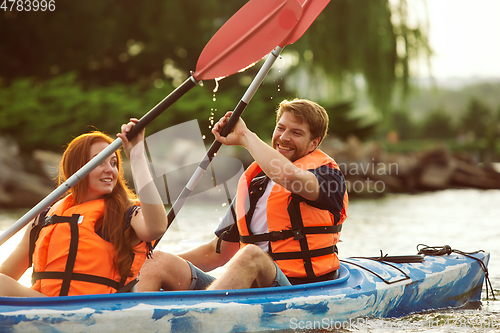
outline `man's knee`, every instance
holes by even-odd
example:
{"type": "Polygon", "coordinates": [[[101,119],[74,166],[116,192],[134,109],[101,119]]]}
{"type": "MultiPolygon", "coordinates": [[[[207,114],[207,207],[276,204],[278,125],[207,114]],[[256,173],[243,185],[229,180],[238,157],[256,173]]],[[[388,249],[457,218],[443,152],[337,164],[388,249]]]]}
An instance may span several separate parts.
{"type": "Polygon", "coordinates": [[[157,289],[162,288],[165,290],[184,290],[188,288],[191,281],[191,270],[187,262],[183,259],[173,254],[159,251],[155,251],[151,259],[147,259],[141,269],[140,281],[142,281],[142,285],[139,291],[149,291],[150,288],[157,289]]]}
{"type": "Polygon", "coordinates": [[[257,260],[266,257],[265,253],[261,248],[256,245],[252,244],[249,244],[240,250],[241,252],[241,256],[247,259],[252,260],[257,260]]]}
{"type": "Polygon", "coordinates": [[[261,267],[264,265],[272,264],[272,259],[259,247],[253,244],[249,244],[240,250],[240,255],[237,257],[239,262],[244,265],[252,266],[256,266],[256,268],[261,267]]]}
{"type": "Polygon", "coordinates": [[[154,276],[163,276],[176,269],[175,265],[178,264],[178,260],[174,256],[174,255],[169,253],[158,251],[154,251],[152,257],[148,259],[146,259],[141,269],[141,274],[149,276],[149,277],[154,276]]]}

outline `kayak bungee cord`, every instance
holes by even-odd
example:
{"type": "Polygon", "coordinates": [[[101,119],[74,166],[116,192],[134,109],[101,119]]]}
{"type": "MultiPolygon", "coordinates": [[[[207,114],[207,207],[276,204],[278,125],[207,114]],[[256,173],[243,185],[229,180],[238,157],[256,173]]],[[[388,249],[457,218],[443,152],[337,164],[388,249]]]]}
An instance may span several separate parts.
{"type": "Polygon", "coordinates": [[[392,267],[400,272],[404,275],[404,278],[394,281],[390,281],[385,279],[378,274],[367,268],[359,264],[354,263],[350,261],[340,260],[340,261],[357,266],[369,272],[382,280],[385,284],[391,284],[403,281],[411,278],[403,271],[399,268],[389,263],[418,263],[424,261],[423,256],[419,255],[388,256],[387,254],[383,254],[382,250],[380,250],[380,257],[350,257],[345,259],[366,259],[380,262],[380,263],[388,265],[392,267]]]}
{"type": "Polygon", "coordinates": [[[345,259],[341,259],[340,262],[341,262],[353,265],[363,269],[374,275],[388,285],[406,280],[410,280],[412,278],[402,270],[399,268],[391,264],[387,261],[377,257],[350,257],[345,259]],[[365,259],[377,261],[383,264],[390,266],[395,269],[399,271],[404,277],[400,279],[394,281],[390,281],[385,279],[381,276],[368,268],[348,260],[350,259],[365,259]]]}
{"type": "Polygon", "coordinates": [[[365,270],[377,277],[386,284],[390,285],[391,284],[400,282],[405,280],[409,280],[412,278],[411,277],[399,268],[390,264],[389,263],[384,261],[379,262],[390,266],[397,270],[404,275],[404,277],[398,280],[392,281],[387,280],[375,272],[359,264],[349,261],[349,259],[365,259],[374,260],[373,258],[353,257],[350,258],[342,259],[339,261],[347,264],[356,266],[365,270]]]}
{"type": "Polygon", "coordinates": [[[439,246],[428,246],[424,244],[418,244],[417,247],[418,254],[416,255],[393,256],[383,255],[382,249],[380,252],[380,257],[350,257],[345,260],[339,260],[342,262],[354,265],[364,269],[382,280],[385,284],[390,284],[406,280],[411,278],[407,274],[397,267],[388,263],[417,263],[425,261],[423,256],[441,256],[453,253],[459,254],[478,261],[485,274],[486,296],[489,301],[489,289],[491,289],[493,300],[496,300],[493,287],[489,278],[489,273],[487,268],[483,261],[471,255],[481,252],[485,250],[480,250],[472,252],[465,252],[460,250],[452,249],[449,245],[439,246]],[[400,271],[405,277],[395,281],[389,281],[385,279],[378,274],[367,268],[359,264],[347,260],[350,259],[367,259],[376,261],[390,266],[400,271]]]}
{"type": "Polygon", "coordinates": [[[421,262],[424,260],[423,256],[419,255],[408,255],[394,256],[390,256],[387,254],[383,254],[382,250],[380,250],[380,257],[352,257],[350,258],[355,258],[368,259],[382,262],[401,263],[416,263],[421,262]]]}
{"type": "Polygon", "coordinates": [[[472,252],[465,252],[460,250],[452,249],[449,245],[439,246],[428,246],[424,244],[418,244],[417,247],[418,254],[437,256],[448,255],[452,253],[456,253],[473,259],[479,262],[482,268],[485,273],[485,278],[486,292],[487,300],[489,300],[489,289],[491,289],[491,293],[494,301],[496,301],[496,296],[495,298],[494,290],[491,284],[489,277],[489,273],[487,268],[483,261],[479,259],[472,256],[472,255],[480,252],[484,252],[484,250],[480,250],[472,252]]]}

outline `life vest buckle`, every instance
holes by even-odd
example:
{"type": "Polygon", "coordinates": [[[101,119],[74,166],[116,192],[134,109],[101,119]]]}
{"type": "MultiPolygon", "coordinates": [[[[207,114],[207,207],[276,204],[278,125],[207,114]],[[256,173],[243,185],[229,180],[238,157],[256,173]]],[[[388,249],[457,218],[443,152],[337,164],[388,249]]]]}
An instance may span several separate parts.
{"type": "Polygon", "coordinates": [[[47,226],[53,224],[52,220],[52,216],[46,216],[42,224],[41,225],[42,228],[47,226]]]}
{"type": "Polygon", "coordinates": [[[294,229],[296,230],[292,230],[293,234],[294,234],[294,238],[292,239],[296,240],[299,240],[304,239],[304,235],[301,233],[301,229],[294,229]]]}
{"type": "Polygon", "coordinates": [[[270,231],[269,233],[270,241],[275,242],[273,241],[284,240],[288,238],[287,236],[286,238],[283,232],[284,231],[270,231]]]}

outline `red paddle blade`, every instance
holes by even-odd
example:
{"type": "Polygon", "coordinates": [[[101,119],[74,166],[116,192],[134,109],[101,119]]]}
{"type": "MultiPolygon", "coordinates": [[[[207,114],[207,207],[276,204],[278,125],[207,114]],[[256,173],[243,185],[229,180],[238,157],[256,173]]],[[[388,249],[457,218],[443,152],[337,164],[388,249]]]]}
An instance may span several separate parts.
{"type": "Polygon", "coordinates": [[[291,44],[298,40],[307,30],[317,17],[320,14],[330,1],[331,0],[298,0],[302,8],[302,15],[299,22],[295,27],[292,33],[283,40],[279,45],[281,47],[291,44]]]}
{"type": "Polygon", "coordinates": [[[192,76],[197,80],[205,80],[223,77],[233,74],[260,60],[283,41],[293,30],[301,18],[302,8],[297,0],[250,0],[221,27],[204,48],[197,62],[196,71],[192,76]]]}

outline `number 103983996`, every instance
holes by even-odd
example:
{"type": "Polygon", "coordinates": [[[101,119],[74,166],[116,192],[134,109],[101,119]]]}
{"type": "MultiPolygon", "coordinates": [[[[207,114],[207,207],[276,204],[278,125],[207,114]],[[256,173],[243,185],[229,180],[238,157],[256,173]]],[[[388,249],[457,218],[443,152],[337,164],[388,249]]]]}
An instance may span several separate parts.
{"type": "Polygon", "coordinates": [[[0,10],[5,12],[9,11],[12,12],[16,11],[17,12],[27,12],[34,11],[32,12],[43,11],[55,11],[56,7],[55,0],[0,0],[1,5],[0,10]]]}

